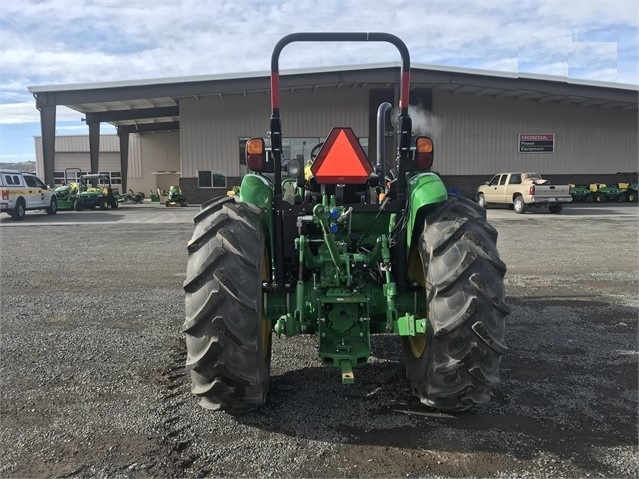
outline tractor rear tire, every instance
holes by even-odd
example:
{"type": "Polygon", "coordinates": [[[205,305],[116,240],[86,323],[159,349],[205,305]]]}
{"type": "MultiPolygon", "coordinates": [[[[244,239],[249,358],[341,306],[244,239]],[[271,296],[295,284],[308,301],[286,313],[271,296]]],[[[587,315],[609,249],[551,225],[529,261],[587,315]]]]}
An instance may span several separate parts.
{"type": "Polygon", "coordinates": [[[203,408],[238,413],[257,408],[265,403],[269,384],[271,355],[271,323],[263,318],[262,282],[269,277],[270,263],[266,245],[267,234],[263,228],[258,207],[237,201],[231,197],[222,197],[212,202],[194,217],[195,229],[188,246],[188,258],[186,279],[184,283],[186,318],[183,328],[185,334],[187,353],[186,366],[191,375],[192,391],[199,399],[199,403],[203,408]]]}
{"type": "Polygon", "coordinates": [[[505,320],[511,309],[505,304],[504,277],[506,266],[500,259],[496,246],[497,232],[486,220],[486,212],[473,202],[461,197],[450,197],[427,216],[421,235],[411,251],[409,270],[411,276],[424,287],[428,304],[426,334],[402,337],[406,371],[414,393],[424,405],[443,410],[460,411],[489,400],[491,387],[499,382],[498,372],[502,355],[508,350],[504,344],[505,320]]]}

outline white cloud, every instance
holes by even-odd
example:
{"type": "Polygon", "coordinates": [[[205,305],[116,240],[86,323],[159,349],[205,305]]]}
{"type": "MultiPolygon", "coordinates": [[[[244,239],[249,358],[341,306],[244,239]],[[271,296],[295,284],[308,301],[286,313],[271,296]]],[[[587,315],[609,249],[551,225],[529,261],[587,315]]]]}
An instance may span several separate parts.
{"type": "MultiPolygon", "coordinates": [[[[390,31],[407,42],[414,63],[510,71],[529,71],[594,78],[605,70],[607,79],[616,77],[627,83],[638,83],[638,0],[560,0],[544,1],[486,0],[422,1],[406,0],[324,0],[320,2],[305,0],[181,0],[116,0],[86,1],[54,0],[1,0],[0,6],[4,26],[0,42],[0,102],[10,104],[2,112],[2,123],[39,120],[37,113],[14,106],[32,100],[26,86],[95,82],[269,70],[272,48],[283,35],[296,31],[390,31]]],[[[396,61],[399,57],[392,45],[359,43],[327,45],[296,44],[287,46],[281,56],[280,69],[316,66],[396,61]]]]}
{"type": "MultiPolygon", "coordinates": [[[[35,101],[30,102],[26,102],[6,104],[0,104],[0,124],[11,124],[36,123],[40,123],[40,115],[35,106],[35,101]]],[[[81,113],[59,105],[56,109],[56,122],[75,121],[80,122],[83,116],[81,113]]]]}

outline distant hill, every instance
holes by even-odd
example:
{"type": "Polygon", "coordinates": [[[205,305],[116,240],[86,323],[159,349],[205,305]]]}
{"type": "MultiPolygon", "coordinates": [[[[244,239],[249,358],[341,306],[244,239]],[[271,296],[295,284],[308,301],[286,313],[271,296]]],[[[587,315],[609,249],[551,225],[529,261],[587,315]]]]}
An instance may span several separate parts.
{"type": "Polygon", "coordinates": [[[0,168],[5,169],[14,169],[19,170],[25,172],[31,172],[36,173],[36,161],[28,161],[26,162],[12,163],[8,162],[4,163],[0,163],[0,168]]]}

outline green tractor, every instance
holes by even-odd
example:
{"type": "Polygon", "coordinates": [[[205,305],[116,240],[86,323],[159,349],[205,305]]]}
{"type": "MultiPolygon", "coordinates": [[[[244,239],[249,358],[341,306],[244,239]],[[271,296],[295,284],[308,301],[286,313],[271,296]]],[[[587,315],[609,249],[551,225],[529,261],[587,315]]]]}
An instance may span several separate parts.
{"type": "Polygon", "coordinates": [[[506,269],[496,248],[497,230],[486,221],[485,210],[466,198],[449,195],[441,179],[431,171],[434,147],[429,137],[412,137],[412,123],[408,112],[410,65],[408,49],[398,37],[383,33],[294,33],[278,41],[271,59],[271,91],[270,146],[261,137],[247,140],[246,159],[250,172],[243,179],[238,194],[211,199],[194,218],[194,233],[188,244],[187,274],[184,283],[186,318],[183,327],[193,392],[204,409],[242,412],[259,407],[266,402],[270,372],[272,333],[287,336],[314,334],[318,340],[318,353],[323,363],[339,369],[343,384],[353,383],[357,367],[364,367],[370,355],[373,334],[399,334],[410,390],[424,405],[455,412],[489,400],[492,387],[499,382],[498,369],[506,347],[504,343],[505,319],[510,310],[504,299],[504,276],[506,269]],[[377,161],[372,165],[351,128],[334,128],[315,152],[307,182],[299,159],[283,160],[278,60],[283,47],[296,41],[370,41],[391,43],[399,50],[402,59],[398,109],[382,102],[377,112],[377,161]],[[396,129],[396,158],[384,159],[385,118],[389,110],[396,129]]]}

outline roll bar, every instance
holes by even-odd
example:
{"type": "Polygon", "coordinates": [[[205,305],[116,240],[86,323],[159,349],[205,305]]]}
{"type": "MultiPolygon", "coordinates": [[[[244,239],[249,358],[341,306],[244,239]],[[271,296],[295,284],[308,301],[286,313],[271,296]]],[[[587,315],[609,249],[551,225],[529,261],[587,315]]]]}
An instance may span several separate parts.
{"type": "MultiPolygon", "coordinates": [[[[408,114],[410,78],[410,56],[404,41],[392,34],[376,32],[300,32],[287,35],[278,41],[273,50],[271,61],[271,106],[272,110],[270,122],[271,146],[271,152],[273,157],[275,178],[274,177],[275,198],[281,198],[282,133],[279,106],[279,57],[284,47],[293,42],[348,42],[363,41],[386,42],[395,46],[401,55],[401,76],[399,102],[400,111],[399,120],[400,132],[398,166],[399,179],[403,186],[404,161],[401,161],[402,157],[407,157],[410,150],[411,120],[408,114]]],[[[401,189],[398,198],[401,204],[404,200],[404,193],[401,189]]]]}

